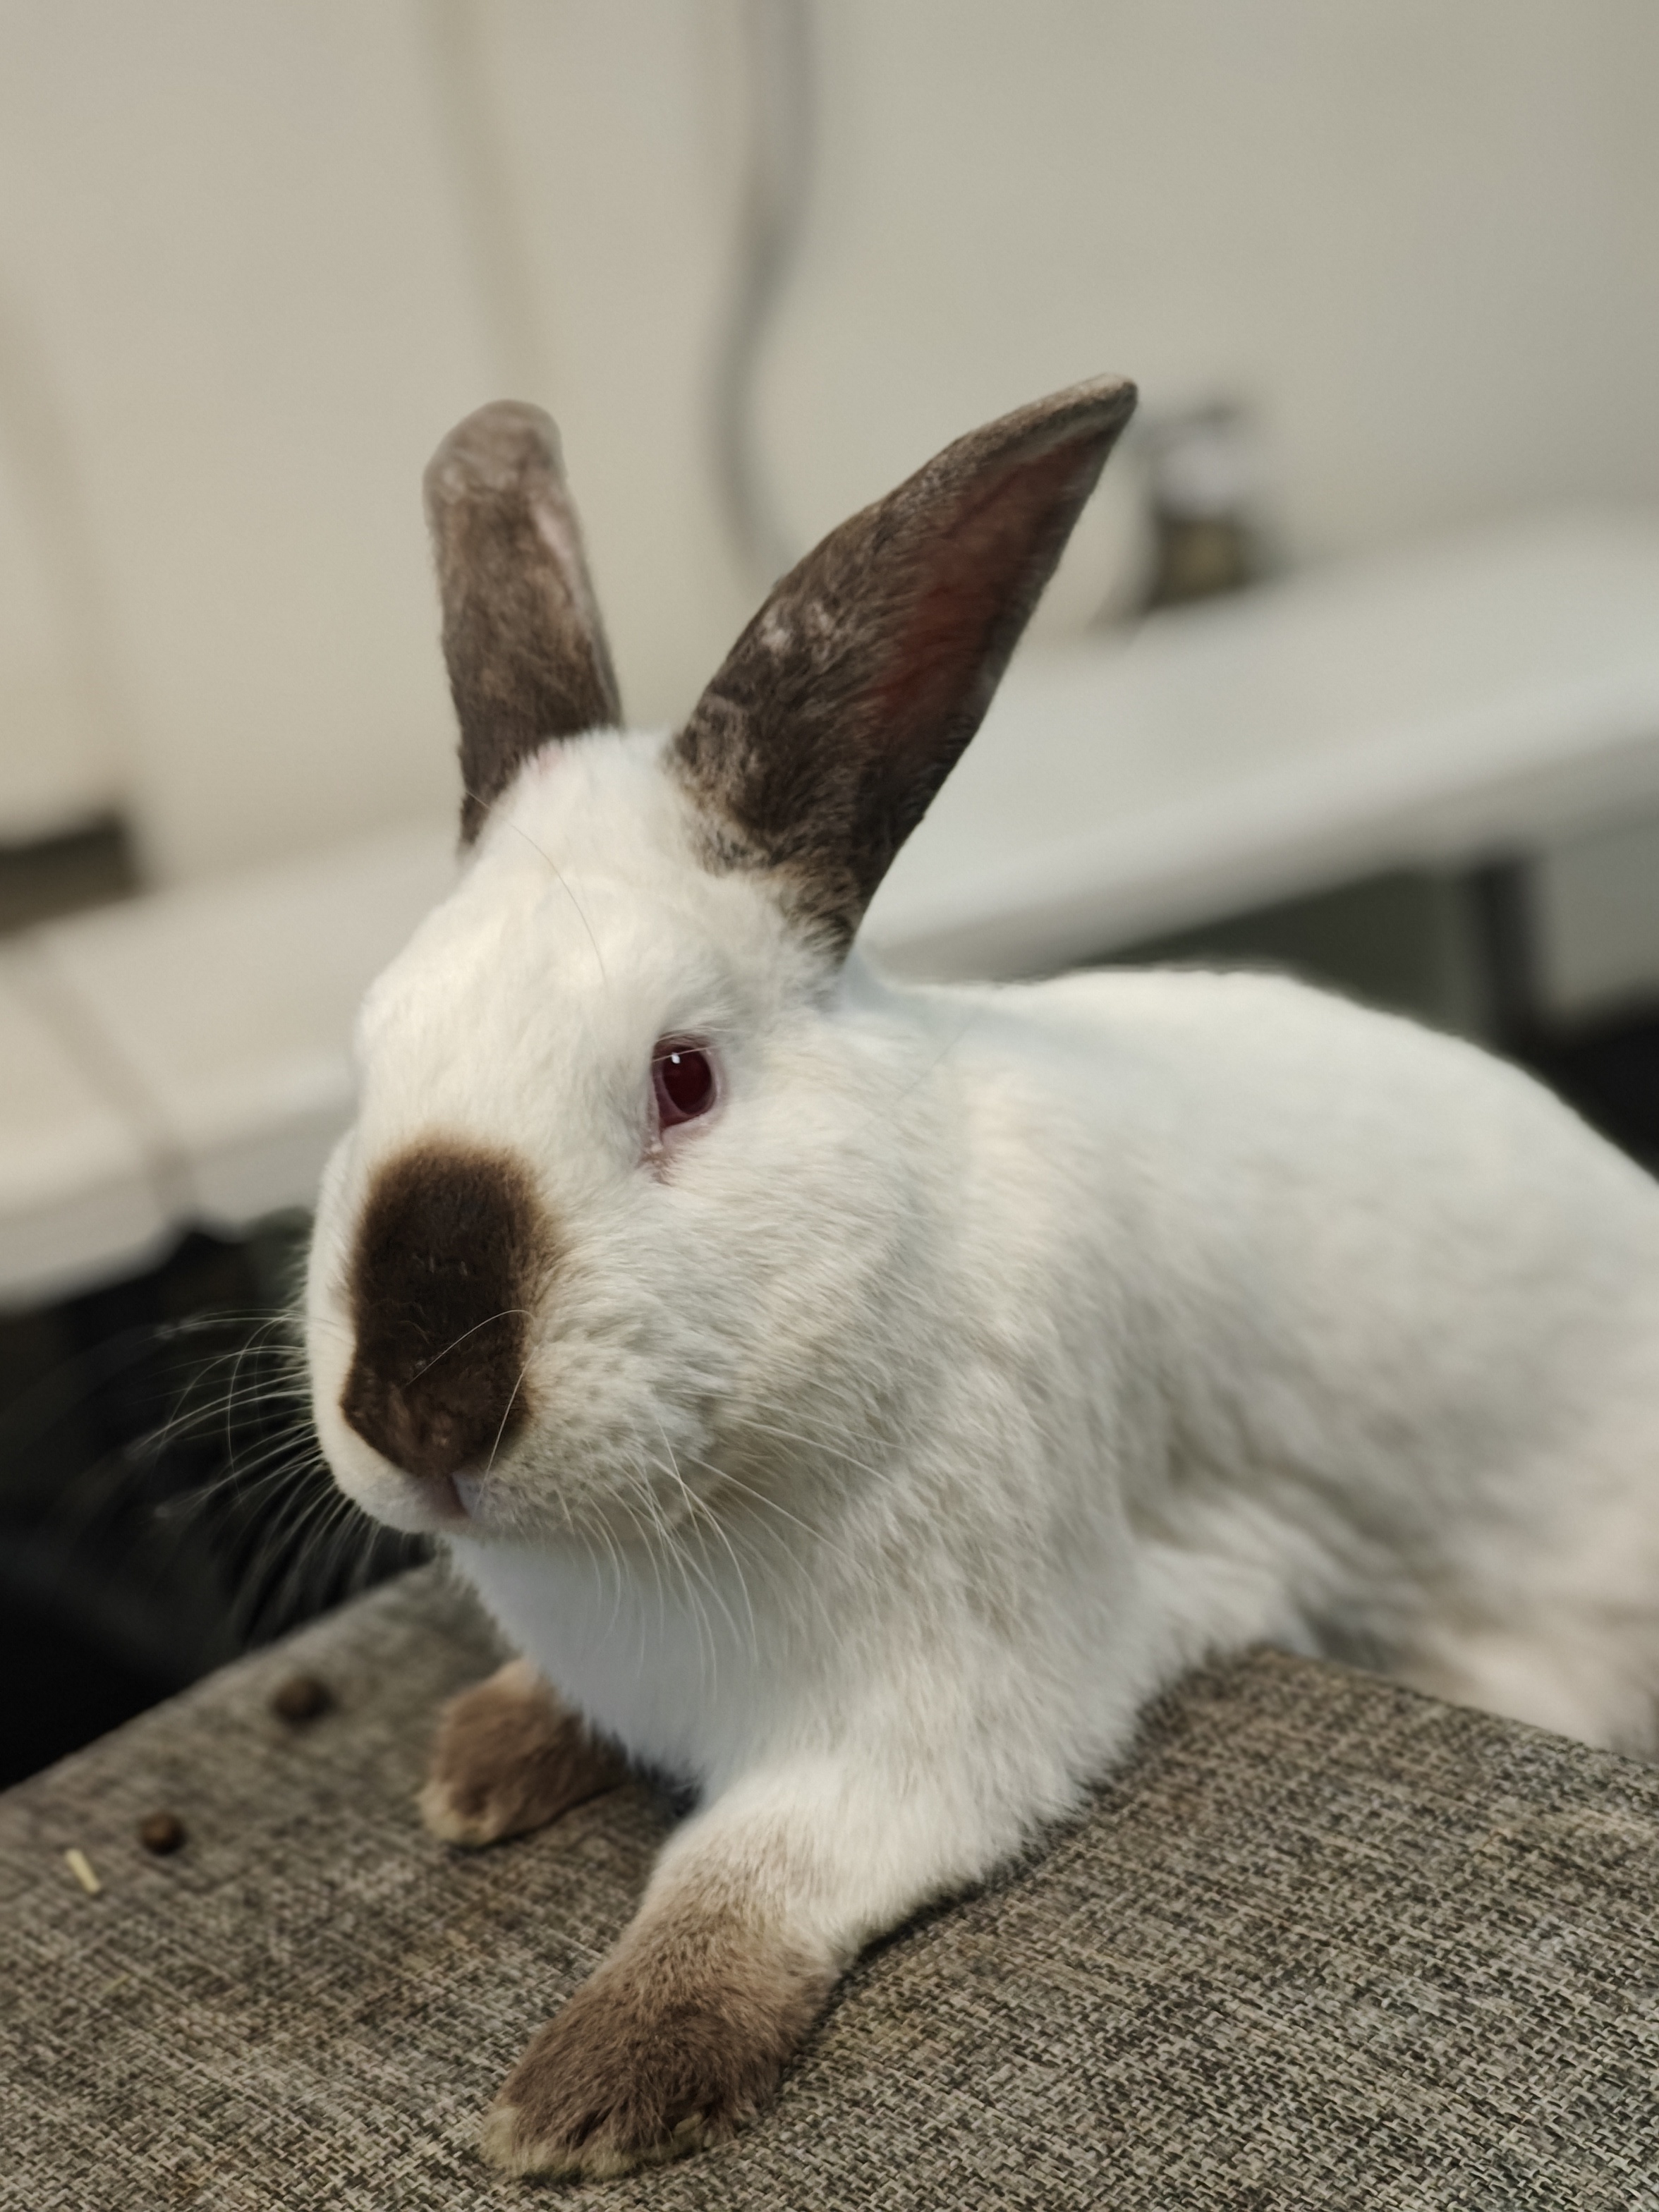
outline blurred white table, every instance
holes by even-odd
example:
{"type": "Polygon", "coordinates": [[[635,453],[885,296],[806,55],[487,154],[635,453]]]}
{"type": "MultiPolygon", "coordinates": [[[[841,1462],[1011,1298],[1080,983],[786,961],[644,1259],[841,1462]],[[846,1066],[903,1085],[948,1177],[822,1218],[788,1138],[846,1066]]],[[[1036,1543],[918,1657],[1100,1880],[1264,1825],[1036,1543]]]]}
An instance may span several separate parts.
{"type": "Polygon", "coordinates": [[[939,977],[1028,975],[1106,955],[1133,940],[1392,867],[1470,863],[1518,854],[1631,809],[1659,811],[1659,520],[1584,515],[1290,578],[1238,598],[1149,619],[1133,635],[1016,663],[981,732],[872,904],[866,938],[896,970],[939,977]]]}
{"type": "Polygon", "coordinates": [[[352,1113],[351,1025],[364,989],[454,879],[455,826],[447,821],[402,829],[301,860],[103,908],[34,932],[33,949],[44,986],[81,1037],[96,1036],[186,1215],[210,1227],[234,1229],[281,1207],[311,1201],[325,1157],[352,1113]]]}
{"type": "MultiPolygon", "coordinates": [[[[1101,956],[1139,938],[1393,867],[1462,864],[1537,850],[1582,827],[1659,811],[1659,521],[1587,515],[1291,578],[1235,600],[1151,619],[1133,635],[1017,660],[981,733],[877,896],[866,939],[889,966],[917,976],[1020,975],[1101,956]]],[[[31,932],[0,965],[0,1301],[15,1304],[121,1273],[189,1220],[232,1231],[277,1207],[309,1203],[326,1151],[351,1112],[350,1028],[360,994],[453,878],[453,824],[417,824],[281,867],[150,896],[31,932]]]]}
{"type": "Polygon", "coordinates": [[[449,821],[404,827],[299,861],[140,898],[27,933],[0,975],[0,1303],[15,1306],[116,1276],[189,1222],[233,1231],[273,1211],[312,1201],[325,1158],[352,1113],[351,1029],[357,1000],[454,876],[455,826],[449,821]]]}
{"type": "Polygon", "coordinates": [[[43,1301],[88,1281],[139,1267],[158,1255],[172,1229],[174,1208],[155,1171],[153,1147],[94,1051],[79,1051],[67,1036],[64,1018],[25,949],[0,958],[0,1297],[13,1304],[43,1301]]]}

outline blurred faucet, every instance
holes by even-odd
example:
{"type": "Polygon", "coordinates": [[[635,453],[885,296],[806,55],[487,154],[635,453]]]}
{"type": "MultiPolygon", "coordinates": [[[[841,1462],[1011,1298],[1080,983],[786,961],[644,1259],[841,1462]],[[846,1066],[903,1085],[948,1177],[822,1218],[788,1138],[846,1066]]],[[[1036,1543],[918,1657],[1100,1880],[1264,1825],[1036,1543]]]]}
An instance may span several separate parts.
{"type": "Polygon", "coordinates": [[[1147,608],[1184,604],[1242,588],[1259,580],[1267,567],[1256,516],[1262,470],[1259,434],[1247,409],[1224,399],[1164,415],[1147,423],[1139,440],[1154,544],[1144,605],[1147,608]]]}

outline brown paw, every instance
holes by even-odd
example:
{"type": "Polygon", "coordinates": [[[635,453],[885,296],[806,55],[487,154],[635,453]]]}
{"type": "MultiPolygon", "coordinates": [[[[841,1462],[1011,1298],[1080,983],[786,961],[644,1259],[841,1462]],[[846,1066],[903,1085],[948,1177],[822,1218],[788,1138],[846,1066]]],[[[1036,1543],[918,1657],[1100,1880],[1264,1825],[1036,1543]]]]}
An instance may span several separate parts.
{"type": "Polygon", "coordinates": [[[621,1783],[627,1771],[620,1754],[565,1708],[526,1661],[515,1660],[483,1682],[453,1698],[443,1707],[419,1808],[427,1828],[447,1842],[476,1848],[547,1824],[568,1808],[621,1783]]]}
{"type": "Polygon", "coordinates": [[[538,2032],[484,2121],[481,2147],[487,2161],[510,2173],[610,2178],[725,2140],[769,2103],[783,2067],[807,2033],[832,1984],[833,1975],[791,1946],[761,1938],[722,1919],[639,1930],[588,1979],[556,2017],[538,2032]]]}

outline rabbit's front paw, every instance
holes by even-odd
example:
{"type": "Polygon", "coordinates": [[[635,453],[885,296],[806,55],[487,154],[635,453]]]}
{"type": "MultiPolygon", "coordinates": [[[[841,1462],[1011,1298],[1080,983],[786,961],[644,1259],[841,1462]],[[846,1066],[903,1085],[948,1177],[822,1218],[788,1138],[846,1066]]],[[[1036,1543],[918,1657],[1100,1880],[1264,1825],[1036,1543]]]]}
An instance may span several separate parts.
{"type": "Polygon", "coordinates": [[[725,2140],[763,2108],[828,1993],[834,1978],[793,1948],[720,1921],[637,1930],[533,2039],[485,2119],[481,2147],[486,2160],[509,2173],[611,2178],[725,2140]]]}
{"type": "Polygon", "coordinates": [[[626,1768],[620,1754],[565,1708],[526,1661],[518,1660],[447,1703],[442,1711],[419,1808],[427,1828],[444,1841],[474,1848],[527,1832],[623,1780],[626,1768]]]}

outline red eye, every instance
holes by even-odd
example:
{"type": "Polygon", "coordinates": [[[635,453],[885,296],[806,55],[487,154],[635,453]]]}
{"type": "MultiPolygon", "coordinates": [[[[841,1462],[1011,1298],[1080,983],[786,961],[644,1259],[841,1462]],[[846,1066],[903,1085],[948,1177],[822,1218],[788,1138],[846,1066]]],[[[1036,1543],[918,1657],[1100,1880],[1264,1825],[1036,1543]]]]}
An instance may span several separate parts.
{"type": "Polygon", "coordinates": [[[665,1128],[706,1114],[714,1103],[716,1090],[714,1066],[707,1052],[690,1045],[661,1047],[653,1060],[653,1082],[661,1126],[665,1128]]]}

